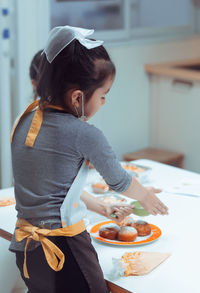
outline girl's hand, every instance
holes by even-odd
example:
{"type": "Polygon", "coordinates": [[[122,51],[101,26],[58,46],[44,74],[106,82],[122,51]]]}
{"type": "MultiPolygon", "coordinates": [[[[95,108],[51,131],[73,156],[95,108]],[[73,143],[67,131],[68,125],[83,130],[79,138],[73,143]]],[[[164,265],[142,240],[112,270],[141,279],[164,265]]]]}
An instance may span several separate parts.
{"type": "Polygon", "coordinates": [[[115,221],[116,222],[121,222],[126,216],[130,215],[133,211],[134,206],[133,205],[123,204],[106,204],[105,209],[105,217],[106,217],[115,221]],[[113,212],[116,216],[116,218],[113,218],[111,215],[113,212]]]}
{"type": "Polygon", "coordinates": [[[161,192],[161,190],[160,189],[156,189],[152,187],[145,187],[138,182],[138,180],[133,177],[132,180],[131,184],[128,189],[128,190],[122,193],[124,195],[130,197],[128,198],[136,199],[143,207],[146,210],[151,214],[155,215],[159,214],[163,215],[167,215],[168,213],[168,208],[160,200],[155,194],[161,192]]]}
{"type": "Polygon", "coordinates": [[[124,204],[109,204],[105,203],[101,200],[89,194],[88,192],[84,191],[83,191],[81,195],[81,198],[84,202],[89,210],[90,210],[104,216],[117,222],[121,222],[125,217],[132,213],[134,205],[124,204]],[[115,213],[117,217],[115,218],[114,218],[110,215],[113,213],[115,213]]]}
{"type": "Polygon", "coordinates": [[[159,199],[155,194],[156,193],[160,193],[161,191],[162,190],[151,187],[145,188],[144,186],[144,192],[141,192],[140,197],[138,200],[145,210],[147,210],[150,214],[155,215],[159,214],[164,215],[168,214],[168,209],[159,199]]]}

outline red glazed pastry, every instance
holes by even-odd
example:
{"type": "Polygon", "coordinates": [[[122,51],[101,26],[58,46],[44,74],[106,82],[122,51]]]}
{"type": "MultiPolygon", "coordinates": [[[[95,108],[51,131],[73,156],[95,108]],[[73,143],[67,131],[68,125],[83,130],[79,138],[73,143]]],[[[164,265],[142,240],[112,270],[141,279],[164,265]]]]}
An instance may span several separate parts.
{"type": "Polygon", "coordinates": [[[121,227],[121,228],[118,234],[118,240],[124,241],[127,242],[133,242],[136,238],[138,234],[136,229],[132,227],[128,226],[124,226],[126,227],[121,227]]]}
{"type": "Polygon", "coordinates": [[[150,224],[146,222],[141,220],[137,220],[133,225],[133,227],[137,230],[138,234],[138,236],[146,236],[150,234],[151,234],[151,228],[150,224]]]}
{"type": "Polygon", "coordinates": [[[110,239],[112,240],[117,239],[118,232],[120,231],[120,227],[116,224],[112,223],[108,224],[107,224],[100,227],[99,231],[99,235],[104,238],[110,239]]]}

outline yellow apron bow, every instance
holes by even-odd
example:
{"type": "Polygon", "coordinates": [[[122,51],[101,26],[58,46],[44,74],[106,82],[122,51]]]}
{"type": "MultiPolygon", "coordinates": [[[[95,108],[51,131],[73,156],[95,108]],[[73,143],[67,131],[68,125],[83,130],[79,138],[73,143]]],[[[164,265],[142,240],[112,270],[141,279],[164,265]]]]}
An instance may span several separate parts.
{"type": "Polygon", "coordinates": [[[40,241],[45,254],[46,259],[49,265],[54,271],[58,271],[62,269],[65,259],[65,257],[63,253],[55,244],[44,236],[66,236],[71,237],[81,233],[81,232],[85,231],[85,225],[83,220],[79,221],[79,222],[67,227],[63,228],[53,229],[55,230],[44,229],[34,226],[24,219],[18,219],[16,224],[15,237],[17,242],[24,240],[22,239],[27,239],[25,247],[24,258],[24,264],[23,268],[25,278],[29,278],[26,262],[26,253],[28,245],[31,239],[36,241],[40,241]]]}

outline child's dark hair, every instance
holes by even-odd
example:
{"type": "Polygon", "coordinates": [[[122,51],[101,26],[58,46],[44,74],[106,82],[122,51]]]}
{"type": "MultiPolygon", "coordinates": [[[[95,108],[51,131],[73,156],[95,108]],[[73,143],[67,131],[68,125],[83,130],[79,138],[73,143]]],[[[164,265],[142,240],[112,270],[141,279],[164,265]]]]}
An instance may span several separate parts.
{"type": "MultiPolygon", "coordinates": [[[[29,69],[29,75],[31,80],[36,82],[37,84],[39,69],[39,67],[41,59],[41,54],[43,51],[44,50],[39,50],[34,56],[31,62],[29,69]]],[[[34,87],[33,92],[34,96],[34,100],[36,100],[38,96],[37,91],[34,87]]]]}
{"type": "Polygon", "coordinates": [[[34,56],[31,62],[29,69],[29,75],[31,80],[37,80],[37,76],[39,71],[39,67],[41,59],[41,54],[43,50],[39,50],[34,56]]]}
{"type": "Polygon", "coordinates": [[[71,112],[69,108],[67,107],[65,99],[67,92],[72,89],[78,89],[84,92],[86,102],[90,99],[94,91],[98,88],[102,86],[107,78],[115,75],[115,67],[110,58],[105,48],[101,46],[92,49],[88,49],[81,45],[78,40],[73,40],[66,48],[61,51],[51,64],[47,60],[45,53],[43,53],[39,71],[39,77],[37,87],[37,91],[40,98],[40,107],[43,108],[48,104],[59,104],[64,107],[67,111],[71,112]]]}

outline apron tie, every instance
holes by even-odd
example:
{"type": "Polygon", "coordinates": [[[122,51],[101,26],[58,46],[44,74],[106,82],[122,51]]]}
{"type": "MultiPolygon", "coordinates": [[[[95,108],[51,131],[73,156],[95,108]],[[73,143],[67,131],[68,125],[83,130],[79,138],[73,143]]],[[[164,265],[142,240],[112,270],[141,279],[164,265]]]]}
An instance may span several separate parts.
{"type": "Polygon", "coordinates": [[[16,224],[15,237],[17,242],[23,241],[22,240],[27,238],[26,242],[24,254],[24,264],[23,268],[25,278],[29,278],[26,262],[27,256],[26,254],[28,245],[31,239],[41,242],[42,247],[48,264],[55,271],[59,271],[62,269],[65,259],[65,257],[63,253],[53,242],[49,240],[46,236],[66,236],[71,237],[81,233],[81,232],[85,231],[85,225],[83,220],[80,221],[70,226],[64,228],[60,228],[52,230],[40,228],[32,225],[24,219],[18,219],[16,224]]]}

